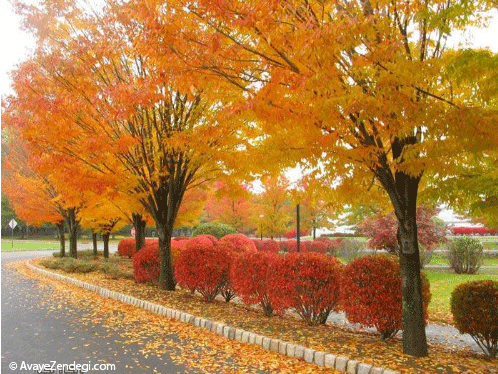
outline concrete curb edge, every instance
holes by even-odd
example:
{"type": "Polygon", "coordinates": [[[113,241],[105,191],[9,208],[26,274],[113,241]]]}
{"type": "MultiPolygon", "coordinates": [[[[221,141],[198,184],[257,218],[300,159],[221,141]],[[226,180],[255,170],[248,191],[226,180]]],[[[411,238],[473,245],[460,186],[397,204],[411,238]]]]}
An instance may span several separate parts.
{"type": "Polygon", "coordinates": [[[302,346],[280,340],[259,335],[255,333],[232,327],[216,321],[211,321],[204,318],[195,316],[185,312],[169,308],[124,294],[100,287],[78,280],[42,269],[33,265],[27,260],[26,265],[32,270],[43,275],[98,293],[103,296],[120,301],[127,304],[133,305],[157,314],[199,327],[204,328],[226,338],[248,344],[257,345],[266,350],[282,354],[289,357],[302,359],[309,363],[313,363],[319,366],[332,368],[343,373],[352,374],[401,374],[400,372],[363,363],[356,360],[351,360],[347,357],[339,356],[329,353],[318,351],[302,346]]]}

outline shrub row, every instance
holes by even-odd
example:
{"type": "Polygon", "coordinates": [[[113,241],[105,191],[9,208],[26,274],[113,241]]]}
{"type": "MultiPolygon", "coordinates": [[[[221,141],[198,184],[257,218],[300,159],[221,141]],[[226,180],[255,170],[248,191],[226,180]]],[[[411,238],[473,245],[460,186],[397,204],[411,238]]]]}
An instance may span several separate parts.
{"type": "MultiPolygon", "coordinates": [[[[345,267],[336,258],[313,252],[292,253],[282,256],[270,251],[256,251],[254,247],[249,245],[250,240],[241,235],[218,241],[214,243],[204,237],[195,238],[188,242],[185,249],[181,252],[175,265],[175,276],[178,283],[182,288],[198,291],[206,301],[211,301],[223,290],[229,289],[247,304],[260,304],[266,317],[292,308],[310,325],[325,323],[330,312],[342,308],[351,322],[371,327],[375,327],[384,339],[394,336],[402,327],[402,308],[399,264],[396,257],[389,255],[375,255],[359,258],[345,267]],[[246,247],[239,243],[248,240],[246,247]]],[[[423,298],[426,317],[430,297],[429,284],[424,275],[423,280],[423,298]]]]}
{"type": "Polygon", "coordinates": [[[492,229],[484,227],[453,227],[451,230],[452,234],[457,235],[482,235],[480,236],[487,235],[496,235],[496,231],[492,229]]]}
{"type": "MultiPolygon", "coordinates": [[[[320,238],[313,241],[300,241],[300,252],[309,252],[326,253],[334,256],[335,251],[344,239],[341,238],[333,240],[325,238],[320,238]]],[[[288,240],[282,241],[253,239],[253,242],[258,250],[268,252],[277,253],[280,251],[289,253],[293,253],[297,252],[297,240],[288,240]]]]}

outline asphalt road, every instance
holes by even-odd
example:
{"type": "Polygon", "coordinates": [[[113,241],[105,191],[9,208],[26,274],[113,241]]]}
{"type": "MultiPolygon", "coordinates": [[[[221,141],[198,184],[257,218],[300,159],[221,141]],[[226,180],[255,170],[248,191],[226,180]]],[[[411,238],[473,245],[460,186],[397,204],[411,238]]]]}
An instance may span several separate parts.
{"type": "MultiPolygon", "coordinates": [[[[20,252],[2,253],[1,258],[2,269],[1,302],[1,372],[5,374],[16,373],[39,373],[33,365],[74,364],[81,365],[79,371],[66,370],[65,373],[189,373],[197,373],[193,369],[173,363],[167,356],[158,357],[150,355],[146,357],[140,354],[138,345],[123,344],[123,338],[116,333],[111,333],[101,324],[88,325],[78,323],[79,318],[83,316],[85,312],[63,306],[59,310],[50,304],[52,290],[48,287],[40,287],[37,280],[27,278],[4,266],[8,263],[20,259],[50,255],[52,251],[37,251],[35,252],[20,252]],[[94,367],[95,364],[115,364],[114,370],[104,370],[105,366],[94,367]]],[[[64,371],[47,370],[42,373],[64,373],[64,371]]]]}

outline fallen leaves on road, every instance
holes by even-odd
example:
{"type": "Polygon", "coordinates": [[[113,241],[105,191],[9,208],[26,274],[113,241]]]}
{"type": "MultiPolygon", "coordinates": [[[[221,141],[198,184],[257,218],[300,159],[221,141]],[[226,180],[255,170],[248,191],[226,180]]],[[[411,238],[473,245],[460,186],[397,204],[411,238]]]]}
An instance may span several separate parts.
{"type": "MultiPolygon", "coordinates": [[[[402,341],[398,337],[383,343],[376,334],[349,329],[344,326],[331,325],[310,327],[300,320],[288,315],[267,318],[258,310],[244,305],[216,300],[212,303],[205,303],[198,297],[182,290],[171,292],[161,290],[152,285],[136,284],[131,280],[122,279],[114,280],[104,274],[95,272],[86,274],[71,274],[70,276],[105,288],[124,293],[198,316],[263,335],[302,345],[311,348],[347,357],[376,366],[387,367],[405,373],[427,373],[444,374],[469,373],[492,374],[498,373],[498,362],[485,360],[484,356],[467,349],[450,349],[431,342],[429,349],[430,355],[424,358],[416,358],[402,354],[402,341]]],[[[307,364],[303,361],[291,359],[265,351],[256,347],[227,340],[207,331],[161,317],[106,298],[105,304],[113,304],[113,313],[105,313],[95,321],[118,327],[135,323],[137,328],[131,332],[122,331],[130,339],[136,338],[145,329],[154,334],[169,328],[174,329],[180,339],[188,341],[194,336],[196,343],[178,355],[178,359],[200,365],[210,372],[217,370],[217,366],[226,361],[244,365],[254,366],[270,372],[284,372],[295,373],[320,372],[321,368],[307,364]],[[145,326],[143,319],[134,320],[145,312],[153,327],[145,326]]],[[[170,343],[144,345],[143,354],[162,353],[167,348],[175,345],[170,339],[170,343]]],[[[80,290],[71,294],[80,297],[88,292],[80,290]]],[[[77,299],[72,301],[77,305],[85,302],[77,299]]],[[[96,299],[96,295],[92,294],[89,300],[96,299]]],[[[73,287],[65,285],[61,289],[73,287]]]]}
{"type": "MultiPolygon", "coordinates": [[[[81,317],[76,324],[103,325],[110,336],[117,334],[124,340],[116,343],[125,345],[136,344],[140,347],[137,353],[144,356],[168,357],[175,362],[191,368],[193,373],[272,373],[290,374],[295,373],[322,373],[339,374],[335,370],[318,367],[297,359],[290,358],[266,351],[259,347],[226,339],[207,330],[160,316],[137,307],[104,297],[83,289],[52,279],[31,271],[21,261],[13,264],[17,271],[28,277],[38,279],[41,287],[51,287],[52,297],[47,303],[53,303],[53,308],[58,310],[62,304],[64,309],[79,309],[81,317]]],[[[74,349],[79,349],[75,343],[74,349]]],[[[98,358],[99,352],[94,352],[98,358]]]]}

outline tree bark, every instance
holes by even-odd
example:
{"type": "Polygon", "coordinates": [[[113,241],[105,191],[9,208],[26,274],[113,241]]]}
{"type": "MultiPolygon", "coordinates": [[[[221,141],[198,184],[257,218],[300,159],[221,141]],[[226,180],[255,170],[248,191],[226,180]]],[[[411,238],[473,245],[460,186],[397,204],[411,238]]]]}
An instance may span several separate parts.
{"type": "Polygon", "coordinates": [[[103,233],[102,236],[104,248],[103,251],[105,260],[109,258],[109,245],[110,233],[103,233]]]}
{"type": "Polygon", "coordinates": [[[65,257],[65,240],[64,225],[64,221],[61,221],[56,224],[58,230],[60,242],[60,258],[65,257]]]}
{"type": "Polygon", "coordinates": [[[158,231],[159,241],[160,269],[159,286],[162,289],[167,290],[174,291],[176,287],[176,283],[174,278],[173,269],[171,258],[171,244],[172,230],[166,223],[157,227],[158,231]]]}
{"type": "Polygon", "coordinates": [[[97,239],[97,233],[93,232],[92,233],[93,251],[94,258],[96,259],[98,256],[97,239]]]}
{"type": "Polygon", "coordinates": [[[79,225],[76,219],[76,208],[72,208],[68,210],[67,224],[68,223],[70,238],[70,256],[74,258],[77,258],[77,236],[79,225]]]}
{"type": "Polygon", "coordinates": [[[296,236],[297,252],[300,252],[300,206],[298,203],[296,206],[296,236]]]}
{"type": "MultiPolygon", "coordinates": [[[[388,164],[385,155],[379,156],[380,166],[375,169],[374,173],[390,197],[398,223],[398,230],[397,235],[400,252],[399,256],[401,275],[403,336],[403,353],[418,357],[424,357],[428,355],[428,350],[425,326],[420,269],[420,258],[418,245],[416,215],[417,199],[419,185],[423,172],[416,176],[409,175],[401,171],[396,171],[394,176],[388,164]]],[[[393,157],[401,163],[404,161],[402,157],[403,148],[408,144],[416,144],[416,138],[407,138],[405,139],[395,139],[392,145],[393,157]]]]}
{"type": "Polygon", "coordinates": [[[141,215],[137,213],[133,213],[132,216],[133,221],[133,225],[135,229],[135,238],[136,252],[138,252],[145,244],[145,234],[146,222],[141,215]]]}

